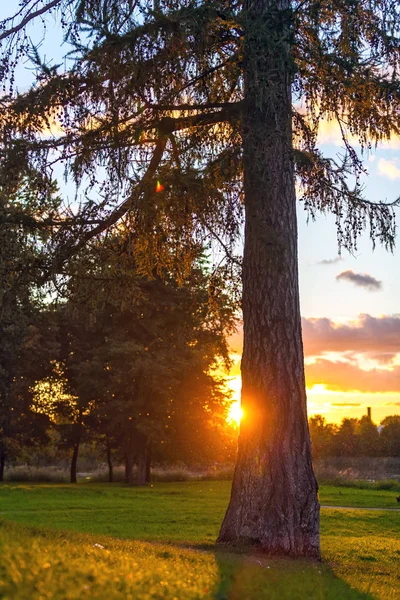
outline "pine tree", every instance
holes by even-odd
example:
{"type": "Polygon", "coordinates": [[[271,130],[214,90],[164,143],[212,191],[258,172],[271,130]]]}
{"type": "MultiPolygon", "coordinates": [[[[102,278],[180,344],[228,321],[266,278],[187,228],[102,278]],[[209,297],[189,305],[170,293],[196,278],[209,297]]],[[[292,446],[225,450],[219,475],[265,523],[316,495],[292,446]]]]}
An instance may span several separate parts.
{"type": "Polygon", "coordinates": [[[371,238],[393,248],[395,232],[393,206],[366,201],[361,184],[363,151],[399,132],[399,7],[393,0],[260,0],[230,1],[160,0],[154,3],[110,0],[56,0],[27,4],[16,19],[3,23],[3,75],[7,78],[15,61],[30,50],[24,26],[57,7],[73,52],[66,72],[61,66],[43,64],[37,51],[29,52],[37,67],[37,85],[21,96],[12,92],[2,99],[2,168],[13,174],[26,162],[46,172],[56,161],[63,162],[76,183],[87,188],[81,211],[65,220],[57,232],[54,271],[58,271],[66,260],[92,240],[124,222],[132,232],[131,249],[144,273],[166,266],[183,279],[201,239],[218,239],[232,265],[238,264],[234,251],[244,213],[245,225],[243,284],[244,350],[242,364],[244,417],[239,438],[239,452],[230,505],[218,539],[226,543],[251,543],[268,552],[304,556],[319,556],[319,508],[308,433],[298,290],[295,176],[302,186],[301,200],[311,215],[331,211],[335,215],[340,246],[353,250],[359,233],[368,226],[371,238]],[[345,155],[342,162],[323,156],[316,145],[320,119],[335,119],[342,133],[345,155]],[[62,124],[64,135],[43,136],[54,117],[62,124]],[[351,135],[360,141],[361,154],[351,144],[351,135]]]}

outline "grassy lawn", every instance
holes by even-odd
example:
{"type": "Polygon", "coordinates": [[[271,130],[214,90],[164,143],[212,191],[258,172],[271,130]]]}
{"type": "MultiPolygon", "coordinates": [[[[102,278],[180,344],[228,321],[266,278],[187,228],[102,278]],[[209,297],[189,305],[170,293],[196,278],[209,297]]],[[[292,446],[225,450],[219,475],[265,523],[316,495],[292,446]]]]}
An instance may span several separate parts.
{"type": "MultiPolygon", "coordinates": [[[[84,598],[188,599],[193,598],[237,599],[288,598],[342,599],[365,598],[400,598],[400,579],[398,573],[400,554],[400,512],[322,509],[322,547],[324,564],[308,564],[301,561],[273,560],[263,556],[235,555],[215,550],[214,543],[229,497],[230,482],[194,482],[190,483],[158,483],[146,488],[130,488],[120,485],[92,484],[68,485],[3,484],[0,489],[0,599],[84,598]]],[[[381,507],[396,507],[395,492],[327,487],[321,489],[321,503],[340,506],[381,507]]]]}

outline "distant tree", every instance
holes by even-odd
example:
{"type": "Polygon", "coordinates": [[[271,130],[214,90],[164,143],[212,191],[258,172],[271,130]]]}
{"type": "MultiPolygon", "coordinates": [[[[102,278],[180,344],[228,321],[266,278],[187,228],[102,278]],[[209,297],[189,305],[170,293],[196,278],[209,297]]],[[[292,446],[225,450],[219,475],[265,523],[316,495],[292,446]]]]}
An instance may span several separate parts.
{"type": "Polygon", "coordinates": [[[326,457],[332,455],[334,451],[334,439],[337,429],[334,425],[327,423],[325,418],[319,414],[309,419],[309,424],[314,458],[326,457]]]}
{"type": "Polygon", "coordinates": [[[307,418],[298,284],[295,176],[299,177],[303,202],[313,218],[318,211],[334,213],[340,245],[354,250],[359,232],[369,225],[371,237],[392,249],[394,240],[393,206],[366,201],[361,180],[364,169],[361,155],[351,142],[354,137],[363,151],[399,132],[399,35],[400,27],[399,4],[391,0],[332,0],[182,1],[41,0],[24,2],[15,15],[2,23],[3,51],[0,74],[10,76],[12,92],[15,65],[20,57],[32,56],[37,69],[36,85],[25,94],[2,98],[2,171],[13,176],[26,161],[51,174],[56,161],[63,162],[77,183],[88,182],[88,199],[72,223],[66,220],[59,233],[54,269],[97,236],[125,221],[135,230],[134,253],[147,274],[164,263],[182,277],[198,243],[208,235],[220,240],[230,258],[240,229],[243,205],[245,211],[243,279],[244,348],[242,364],[244,418],[241,425],[238,458],[230,504],[220,533],[219,542],[256,544],[269,553],[319,557],[319,510],[307,418]],[[50,13],[59,7],[67,39],[74,49],[60,66],[43,64],[37,49],[32,49],[24,27],[50,13]],[[336,121],[343,140],[343,159],[324,157],[317,147],[318,127],[323,119],[336,121]],[[43,136],[56,116],[65,133],[43,136]],[[97,181],[99,194],[89,196],[97,181]]]}
{"type": "Polygon", "coordinates": [[[54,329],[46,330],[46,324],[42,316],[33,307],[30,311],[26,306],[21,310],[16,303],[15,308],[16,313],[12,321],[3,321],[0,328],[0,482],[3,477],[6,460],[15,460],[24,448],[46,443],[48,438],[47,431],[50,425],[46,412],[36,405],[34,389],[37,382],[46,377],[52,372],[52,362],[54,347],[53,339],[54,329]]]}
{"type": "Polygon", "coordinates": [[[334,454],[338,456],[358,456],[360,447],[359,444],[359,439],[357,435],[357,429],[358,423],[357,419],[344,418],[334,438],[334,454]]]}
{"type": "Polygon", "coordinates": [[[360,455],[365,456],[379,456],[381,449],[380,437],[377,426],[369,417],[365,415],[358,422],[356,432],[358,439],[358,446],[360,455]]]}
{"type": "MultiPolygon", "coordinates": [[[[135,459],[137,464],[137,484],[143,484],[147,476],[150,448],[170,437],[173,422],[188,415],[190,405],[200,419],[196,425],[204,431],[204,423],[210,420],[209,411],[213,411],[215,421],[224,399],[222,393],[217,394],[217,383],[209,372],[219,358],[227,358],[227,352],[224,327],[229,327],[229,322],[222,323],[207,315],[209,311],[207,290],[197,284],[194,290],[189,285],[179,288],[172,281],[168,283],[157,279],[152,281],[143,280],[140,285],[143,295],[135,306],[120,312],[115,309],[110,317],[103,354],[105,359],[107,380],[106,387],[108,394],[103,405],[108,417],[100,420],[107,425],[109,436],[119,441],[127,461],[127,481],[132,483],[132,466],[135,459]],[[202,394],[197,393],[200,379],[202,394]]],[[[193,421],[188,419],[187,435],[193,421]]]]}
{"type": "MultiPolygon", "coordinates": [[[[227,333],[232,330],[235,320],[235,305],[227,294],[220,293],[210,305],[210,277],[201,261],[186,280],[179,285],[166,272],[163,279],[155,273],[152,278],[138,274],[133,256],[127,255],[124,266],[112,264],[116,245],[126,243],[121,235],[100,245],[96,251],[81,254],[81,263],[67,281],[68,301],[62,308],[61,340],[63,369],[74,402],[59,409],[73,412],[63,427],[74,449],[75,464],[80,440],[88,429],[85,424],[90,420],[97,433],[102,435],[106,445],[110,476],[112,469],[111,453],[118,448],[125,458],[127,483],[133,483],[133,464],[137,463],[137,483],[142,484],[147,480],[152,449],[160,451],[167,438],[171,441],[174,428],[171,424],[186,414],[189,424],[194,424],[193,415],[189,417],[189,404],[198,417],[197,430],[208,432],[211,412],[216,423],[218,414],[225,414],[225,397],[211,370],[220,360],[228,362],[227,333]]],[[[186,435],[195,434],[195,428],[185,427],[186,435]]]]}
{"type": "Polygon", "coordinates": [[[56,427],[60,437],[59,443],[62,448],[71,450],[70,479],[71,483],[77,483],[77,468],[80,444],[95,431],[95,413],[99,400],[99,368],[104,367],[93,361],[93,351],[99,343],[104,343],[104,333],[85,320],[85,316],[75,314],[73,318],[66,305],[59,308],[60,367],[64,394],[58,398],[55,405],[56,427]]]}
{"type": "Polygon", "coordinates": [[[400,415],[395,415],[386,417],[380,424],[380,436],[382,448],[386,456],[400,456],[400,415]]]}
{"type": "Polygon", "coordinates": [[[46,260],[45,243],[48,236],[48,228],[41,220],[58,208],[58,201],[55,187],[50,185],[48,197],[40,192],[42,175],[36,172],[22,174],[10,184],[9,180],[0,180],[0,463],[0,482],[3,477],[5,463],[17,455],[22,445],[28,445],[45,441],[48,422],[44,413],[36,411],[33,402],[35,382],[49,375],[52,369],[51,362],[57,352],[54,329],[55,325],[50,313],[42,302],[41,287],[46,260]]]}

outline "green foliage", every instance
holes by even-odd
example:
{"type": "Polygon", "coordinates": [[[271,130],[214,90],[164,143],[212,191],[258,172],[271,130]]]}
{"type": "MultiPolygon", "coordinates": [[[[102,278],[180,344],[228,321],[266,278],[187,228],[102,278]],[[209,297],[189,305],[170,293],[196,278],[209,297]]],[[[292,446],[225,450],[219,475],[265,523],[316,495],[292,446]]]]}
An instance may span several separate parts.
{"type": "MultiPolygon", "coordinates": [[[[45,247],[48,232],[43,221],[58,205],[55,186],[50,186],[50,197],[42,197],[35,182],[42,178],[37,172],[21,175],[21,179],[14,181],[10,187],[8,178],[0,183],[0,392],[0,461],[9,460],[19,453],[22,445],[45,440],[47,420],[44,414],[35,410],[33,389],[36,381],[51,374],[50,359],[57,353],[57,346],[54,342],[54,325],[50,312],[43,308],[41,284],[46,263],[45,247]],[[33,180],[28,184],[29,176],[33,180]]],[[[3,471],[0,467],[0,480],[3,471]]]]}
{"type": "Polygon", "coordinates": [[[316,415],[309,419],[309,424],[310,432],[313,448],[313,454],[314,458],[322,456],[328,456],[334,453],[333,448],[332,448],[335,432],[335,426],[327,423],[325,418],[320,415],[316,415]]]}
{"type": "Polygon", "coordinates": [[[400,449],[399,443],[400,435],[400,418],[396,416],[390,416],[385,418],[378,427],[368,416],[364,416],[360,419],[351,419],[345,418],[339,426],[327,423],[325,418],[320,415],[316,415],[309,420],[310,433],[313,444],[313,458],[340,456],[362,456],[366,457],[379,456],[395,457],[399,455],[400,449]]]}
{"type": "Polygon", "coordinates": [[[400,416],[398,415],[386,417],[381,424],[382,428],[381,433],[381,438],[384,450],[389,454],[393,456],[400,456],[400,416]]]}
{"type": "Polygon", "coordinates": [[[65,284],[65,291],[68,301],[58,307],[61,373],[68,393],[56,403],[56,425],[65,446],[77,448],[82,440],[94,435],[119,457],[126,457],[131,472],[133,461],[151,452],[153,459],[159,462],[183,460],[205,464],[219,459],[226,460],[229,451],[222,444],[228,445],[233,456],[235,440],[224,435],[225,428],[226,398],[222,378],[215,373],[220,363],[229,364],[227,337],[235,325],[235,304],[225,292],[213,298],[209,288],[210,279],[203,260],[199,258],[189,277],[179,285],[165,269],[162,278],[156,273],[150,278],[140,273],[132,255],[125,251],[129,238],[126,231],[117,236],[82,254],[75,260],[65,284]]]}

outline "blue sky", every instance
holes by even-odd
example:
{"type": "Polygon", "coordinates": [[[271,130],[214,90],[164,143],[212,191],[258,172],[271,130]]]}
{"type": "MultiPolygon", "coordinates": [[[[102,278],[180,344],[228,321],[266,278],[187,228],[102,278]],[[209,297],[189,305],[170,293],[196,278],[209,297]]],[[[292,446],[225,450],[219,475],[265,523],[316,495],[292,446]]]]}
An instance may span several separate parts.
{"type": "MultiPolygon", "coordinates": [[[[397,238],[397,247],[392,255],[378,245],[374,252],[367,233],[360,239],[358,250],[352,256],[344,250],[340,261],[321,264],[321,261],[333,261],[339,255],[333,216],[322,215],[307,224],[307,216],[300,203],[298,207],[300,292],[302,314],[305,319],[305,338],[309,407],[309,414],[321,413],[330,421],[339,422],[345,416],[359,417],[366,413],[366,406],[372,406],[374,419],[378,422],[388,414],[400,414],[400,274],[399,257],[400,237],[397,238]],[[377,282],[373,285],[367,285],[369,277],[377,282]],[[337,276],[344,272],[349,272],[338,280],[337,276]],[[364,348],[359,340],[364,340],[364,348]]],[[[367,197],[372,201],[392,201],[400,196],[400,139],[395,139],[365,157],[369,175],[365,180],[367,197]]],[[[47,34],[41,45],[41,53],[58,62],[62,54],[62,32],[56,20],[51,18],[47,20],[47,34]]],[[[320,135],[321,148],[326,155],[334,157],[343,151],[338,129],[331,123],[324,123],[320,135]]],[[[239,391],[240,334],[232,342],[236,355],[232,386],[239,391]]],[[[32,75],[28,68],[20,67],[17,73],[18,88],[22,92],[28,85],[32,75]]],[[[0,6],[0,19],[10,15],[18,6],[17,0],[10,0],[0,6]]],[[[41,38],[41,32],[31,26],[28,31],[37,43],[41,38]]],[[[400,227],[400,210],[397,210],[397,220],[400,227]]]]}

